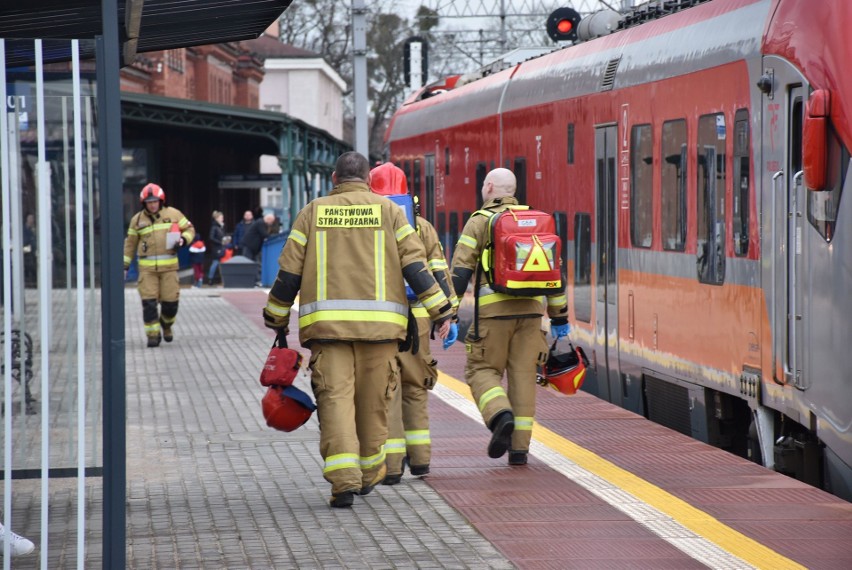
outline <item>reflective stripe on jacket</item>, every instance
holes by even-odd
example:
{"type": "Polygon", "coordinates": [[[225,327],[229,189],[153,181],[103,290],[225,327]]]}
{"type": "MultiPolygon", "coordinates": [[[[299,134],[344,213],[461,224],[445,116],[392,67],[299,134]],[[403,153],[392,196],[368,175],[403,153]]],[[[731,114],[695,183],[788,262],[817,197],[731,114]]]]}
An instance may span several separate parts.
{"type": "Polygon", "coordinates": [[[131,219],[124,245],[123,263],[126,270],[129,266],[135,254],[139,256],[139,270],[161,272],[178,270],[177,246],[166,250],[167,236],[173,225],[177,222],[182,237],[186,243],[191,243],[195,236],[195,230],[190,221],[176,208],[164,207],[152,215],[146,210],[139,211],[131,219]]]}

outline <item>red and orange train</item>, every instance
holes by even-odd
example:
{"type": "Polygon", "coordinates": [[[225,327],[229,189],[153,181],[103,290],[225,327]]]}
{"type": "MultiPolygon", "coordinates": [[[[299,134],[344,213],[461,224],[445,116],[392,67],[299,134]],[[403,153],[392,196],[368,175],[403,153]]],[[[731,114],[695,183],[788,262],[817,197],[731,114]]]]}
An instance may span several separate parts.
{"type": "Polygon", "coordinates": [[[452,77],[418,91],[395,114],[386,135],[387,157],[405,170],[426,214],[441,234],[449,256],[466,219],[480,204],[479,190],[486,172],[496,166],[506,166],[517,174],[519,200],[554,214],[562,239],[573,337],[592,360],[585,390],[687,434],[738,453],[847,498],[852,498],[852,345],[852,231],[852,196],[845,195],[852,143],[852,74],[845,69],[852,56],[852,45],[845,36],[852,25],[852,3],[847,0],[663,0],[638,8],[612,32],[478,78],[452,77]]]}

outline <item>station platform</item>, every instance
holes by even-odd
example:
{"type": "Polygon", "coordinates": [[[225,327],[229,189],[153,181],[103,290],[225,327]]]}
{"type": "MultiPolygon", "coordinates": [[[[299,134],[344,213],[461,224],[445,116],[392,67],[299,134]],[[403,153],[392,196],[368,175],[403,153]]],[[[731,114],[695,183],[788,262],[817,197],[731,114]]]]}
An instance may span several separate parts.
{"type": "MultiPolygon", "coordinates": [[[[510,468],[506,457],[490,460],[485,452],[490,436],[462,380],[465,354],[460,342],[447,351],[432,343],[442,376],[430,399],[433,456],[430,474],[421,480],[406,474],[398,486],[378,486],[369,496],[357,497],[351,510],[328,507],[330,485],[322,479],[316,415],[301,429],[287,434],[265,427],[260,402],[265,390],[257,380],[274,334],[263,326],[261,311],[267,297],[264,289],[183,289],[174,342],[146,349],[137,291],[127,289],[127,567],[143,569],[207,568],[212,569],[362,568],[583,569],[791,568],[852,569],[852,504],[792,479],[699,442],[582,392],[570,398],[540,387],[529,465],[510,468]]],[[[94,546],[101,530],[96,520],[87,523],[93,540],[86,567],[100,568],[100,549],[94,546]]],[[[48,568],[74,564],[59,544],[49,554],[48,568]]],[[[36,568],[37,555],[14,559],[13,568],[36,568]]],[[[295,383],[310,392],[306,374],[295,383]]],[[[294,331],[289,345],[299,346],[294,331]]]]}

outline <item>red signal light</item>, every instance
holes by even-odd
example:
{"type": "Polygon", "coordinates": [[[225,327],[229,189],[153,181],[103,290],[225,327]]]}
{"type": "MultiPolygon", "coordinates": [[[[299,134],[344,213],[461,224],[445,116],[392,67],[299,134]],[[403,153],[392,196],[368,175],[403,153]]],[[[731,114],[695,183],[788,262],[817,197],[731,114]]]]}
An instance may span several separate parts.
{"type": "Polygon", "coordinates": [[[579,14],[575,9],[564,7],[555,9],[548,17],[546,27],[548,35],[553,41],[576,41],[577,37],[577,27],[582,19],[579,14]]]}
{"type": "Polygon", "coordinates": [[[557,25],[557,29],[560,33],[565,34],[569,33],[573,29],[573,24],[569,19],[564,19],[559,21],[557,25]]]}

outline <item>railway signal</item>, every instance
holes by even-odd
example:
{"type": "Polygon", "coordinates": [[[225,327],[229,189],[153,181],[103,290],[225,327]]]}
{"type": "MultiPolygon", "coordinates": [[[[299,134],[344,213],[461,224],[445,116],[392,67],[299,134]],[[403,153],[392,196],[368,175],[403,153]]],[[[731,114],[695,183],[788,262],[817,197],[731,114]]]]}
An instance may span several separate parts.
{"type": "Polygon", "coordinates": [[[546,29],[549,37],[554,41],[575,41],[577,38],[577,28],[581,19],[580,15],[576,10],[566,7],[555,9],[548,17],[546,29]]]}

